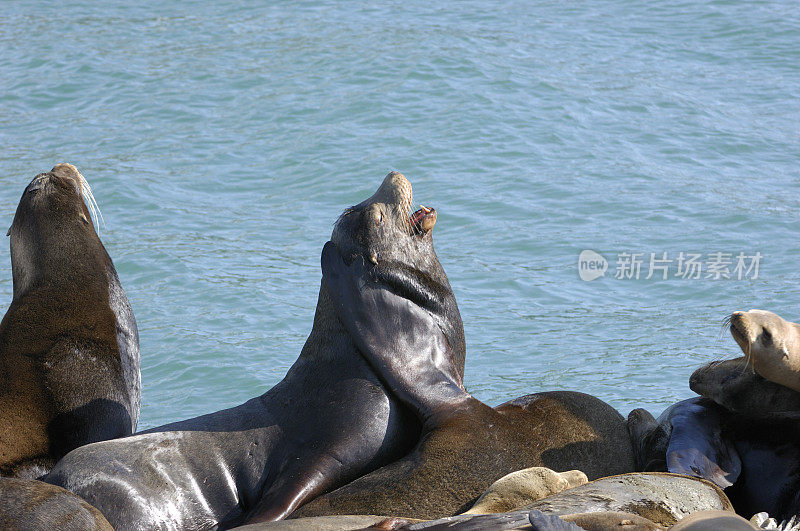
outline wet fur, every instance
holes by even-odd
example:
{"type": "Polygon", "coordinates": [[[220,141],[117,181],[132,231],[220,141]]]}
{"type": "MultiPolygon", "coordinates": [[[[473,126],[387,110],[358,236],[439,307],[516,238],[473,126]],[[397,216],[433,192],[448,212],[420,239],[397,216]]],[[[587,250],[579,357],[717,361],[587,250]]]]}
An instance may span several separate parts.
{"type": "Polygon", "coordinates": [[[93,442],[128,435],[134,431],[138,417],[140,392],[138,335],[132,313],[111,261],[89,220],[91,216],[81,196],[81,175],[70,165],[60,164],[48,173],[38,175],[24,191],[10,230],[14,294],[12,302],[0,325],[0,474],[34,478],[43,474],[61,457],[74,448],[93,442]],[[124,350],[120,349],[119,330],[125,330],[124,350]]]}
{"type": "MultiPolygon", "coordinates": [[[[174,527],[186,529],[234,526],[249,520],[278,520],[303,503],[403,456],[419,438],[420,423],[387,391],[340,322],[337,311],[324,284],[320,288],[313,327],[299,357],[282,381],[264,394],[234,408],[155,428],[128,438],[83,447],[67,455],[46,479],[76,492],[98,507],[116,527],[174,527]]],[[[399,217],[399,201],[411,201],[399,191],[407,181],[397,173],[388,175],[376,196],[346,211],[334,227],[332,240],[362,258],[378,253],[404,265],[408,274],[438,292],[434,297],[448,312],[441,321],[449,328],[455,345],[464,339],[456,302],[434,253],[416,257],[406,219],[399,217]],[[383,211],[383,224],[374,223],[377,209],[383,211]]],[[[463,367],[463,347],[457,353],[463,367]]],[[[432,250],[432,242],[423,244],[432,250]]]]}
{"type": "Polygon", "coordinates": [[[332,243],[323,250],[323,281],[338,306],[339,315],[364,356],[388,388],[423,422],[423,435],[413,452],[402,459],[361,478],[300,508],[292,517],[332,514],[388,514],[427,519],[457,514],[469,508],[491,483],[510,472],[539,465],[556,470],[580,469],[591,479],[606,475],[634,471],[633,451],[622,417],[614,409],[592,396],[571,392],[551,392],[524,396],[492,409],[464,391],[446,332],[439,324],[439,317],[425,306],[426,296],[399,292],[384,280],[386,264],[370,265],[358,256],[348,265],[332,243]]]}

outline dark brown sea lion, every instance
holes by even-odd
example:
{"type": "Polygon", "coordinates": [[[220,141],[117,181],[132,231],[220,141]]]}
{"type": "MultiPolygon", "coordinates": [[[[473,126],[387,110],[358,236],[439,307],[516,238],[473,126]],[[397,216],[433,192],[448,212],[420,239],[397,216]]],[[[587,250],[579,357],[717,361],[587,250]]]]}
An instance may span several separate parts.
{"type": "Polygon", "coordinates": [[[96,207],[85,179],[72,164],[58,164],[49,172],[36,175],[23,194],[9,230],[13,281],[13,300],[0,325],[0,476],[39,477],[70,450],[89,443],[128,435],[135,431],[139,415],[140,384],[138,332],[132,311],[111,260],[94,229],[89,209],[82,197],[86,195],[92,209],[96,207]]]}
{"type": "Polygon", "coordinates": [[[748,418],[779,421],[790,420],[800,421],[800,393],[789,388],[764,378],[753,370],[744,357],[734,359],[711,362],[697,369],[690,377],[689,385],[691,389],[702,396],[712,400],[729,411],[748,418]]]}
{"type": "MultiPolygon", "coordinates": [[[[320,290],[313,328],[300,356],[282,381],[266,393],[237,407],[160,427],[120,440],[103,442],[78,449],[61,460],[46,480],[74,491],[102,511],[115,527],[200,529],[234,525],[250,514],[264,520],[278,520],[305,502],[392,461],[407,453],[419,437],[419,422],[389,394],[338,319],[338,310],[323,284],[320,290]]],[[[332,240],[344,253],[392,263],[404,276],[396,276],[396,288],[402,290],[407,283],[422,282],[437,306],[435,311],[452,351],[455,378],[460,382],[465,355],[463,328],[454,295],[434,251],[428,223],[435,212],[425,208],[409,216],[411,185],[401,174],[392,171],[372,197],[344,212],[333,230],[332,240]]],[[[416,370],[410,365],[404,371],[416,370]]]]}
{"type": "MultiPolygon", "coordinates": [[[[629,417],[629,428],[640,437],[633,444],[651,465],[659,463],[657,456],[661,456],[661,463],[665,470],[707,479],[724,488],[738,514],[748,517],[763,510],[780,519],[787,519],[800,513],[800,424],[795,420],[770,416],[767,408],[763,419],[729,411],[708,398],[698,397],[680,402],[667,409],[656,421],[643,410],[634,410],[629,417]]],[[[715,363],[723,375],[730,374],[735,389],[740,387],[746,391],[745,396],[759,397],[757,404],[769,405],[757,388],[741,387],[739,379],[741,362],[736,359],[734,364],[715,363]]],[[[705,377],[725,385],[725,381],[714,369],[702,373],[705,377]]],[[[785,413],[785,401],[777,404],[780,412],[785,413]]],[[[757,377],[765,384],[777,385],[757,377]]]]}
{"type": "Polygon", "coordinates": [[[40,531],[46,529],[62,531],[113,531],[112,527],[99,511],[74,494],[60,487],[39,481],[28,479],[0,477],[0,529],[19,531],[40,531]]]}
{"type": "Polygon", "coordinates": [[[723,488],[731,486],[739,476],[741,469],[741,461],[733,443],[723,434],[727,423],[727,412],[711,400],[701,397],[695,397],[677,403],[669,407],[655,420],[643,409],[632,410],[628,418],[628,428],[632,435],[634,447],[637,457],[637,467],[644,465],[643,471],[664,471],[703,478],[723,488]]]}
{"type": "Polygon", "coordinates": [[[319,498],[300,508],[292,517],[332,514],[385,514],[428,519],[456,514],[467,509],[491,483],[511,472],[536,465],[558,470],[580,469],[591,479],[634,470],[633,450],[621,414],[599,399],[577,392],[549,392],[527,395],[492,409],[467,393],[462,385],[452,345],[442,325],[436,297],[431,297],[425,281],[413,281],[403,269],[379,257],[370,263],[361,256],[353,257],[330,242],[323,250],[323,283],[337,304],[339,315],[359,348],[389,390],[418,415],[424,431],[414,451],[402,459],[319,498]]]}

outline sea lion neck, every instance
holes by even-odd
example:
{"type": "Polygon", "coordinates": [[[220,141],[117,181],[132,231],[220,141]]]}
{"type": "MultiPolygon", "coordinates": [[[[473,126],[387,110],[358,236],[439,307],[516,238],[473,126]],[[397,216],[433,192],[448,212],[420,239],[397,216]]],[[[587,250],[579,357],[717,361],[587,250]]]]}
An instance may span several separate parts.
{"type": "Polygon", "coordinates": [[[312,328],[300,354],[298,361],[309,361],[316,363],[330,361],[341,362],[342,352],[354,352],[354,357],[358,357],[355,345],[344,327],[341,323],[336,313],[335,307],[325,289],[321,286],[319,292],[317,305],[312,328]]]}

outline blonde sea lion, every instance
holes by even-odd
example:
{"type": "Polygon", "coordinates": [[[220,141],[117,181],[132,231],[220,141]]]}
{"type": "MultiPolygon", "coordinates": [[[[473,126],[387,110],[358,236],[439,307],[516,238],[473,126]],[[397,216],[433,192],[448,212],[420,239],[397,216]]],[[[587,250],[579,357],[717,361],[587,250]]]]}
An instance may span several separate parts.
{"type": "Polygon", "coordinates": [[[494,482],[481,496],[471,508],[462,514],[487,514],[508,512],[561,491],[587,483],[588,479],[583,472],[576,470],[559,473],[545,467],[532,467],[510,473],[494,482]]]}
{"type": "Polygon", "coordinates": [[[745,354],[746,359],[763,378],[800,392],[800,325],[787,321],[776,314],[768,311],[754,309],[746,312],[737,311],[730,315],[730,332],[745,354]]]}
{"type": "Polygon", "coordinates": [[[711,510],[694,512],[683,518],[670,528],[670,531],[747,531],[760,528],[753,525],[747,520],[738,515],[725,511],[711,510]]]}

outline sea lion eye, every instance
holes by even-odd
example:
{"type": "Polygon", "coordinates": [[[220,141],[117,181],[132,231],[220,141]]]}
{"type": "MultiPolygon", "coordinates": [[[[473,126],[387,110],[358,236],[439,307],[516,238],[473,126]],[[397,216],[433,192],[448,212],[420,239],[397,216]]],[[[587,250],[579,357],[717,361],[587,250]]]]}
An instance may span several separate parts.
{"type": "Polygon", "coordinates": [[[772,341],[772,335],[770,331],[765,328],[762,330],[762,334],[763,342],[766,344],[770,344],[772,341]]]}

